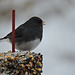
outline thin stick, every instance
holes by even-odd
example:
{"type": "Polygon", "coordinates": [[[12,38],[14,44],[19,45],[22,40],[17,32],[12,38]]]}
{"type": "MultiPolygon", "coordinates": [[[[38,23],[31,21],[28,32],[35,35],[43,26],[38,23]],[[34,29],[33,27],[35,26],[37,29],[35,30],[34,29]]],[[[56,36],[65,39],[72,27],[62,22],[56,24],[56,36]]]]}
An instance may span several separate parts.
{"type": "Polygon", "coordinates": [[[15,10],[12,10],[12,52],[15,52],[15,10]]]}

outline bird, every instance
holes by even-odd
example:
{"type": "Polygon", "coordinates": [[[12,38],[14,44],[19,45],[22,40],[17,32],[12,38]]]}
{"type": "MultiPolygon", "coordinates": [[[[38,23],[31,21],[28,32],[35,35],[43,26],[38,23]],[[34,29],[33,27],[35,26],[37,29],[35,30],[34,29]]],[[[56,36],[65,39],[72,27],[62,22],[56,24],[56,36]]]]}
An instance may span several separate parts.
{"type": "MultiPolygon", "coordinates": [[[[40,43],[42,39],[43,35],[43,28],[44,22],[41,18],[34,16],[32,17],[24,23],[20,25],[20,26],[15,29],[15,47],[17,50],[24,51],[30,51],[36,48],[40,43]]],[[[4,40],[10,42],[12,45],[12,32],[8,33],[5,37],[1,38],[0,39],[0,40],[4,40]]]]}

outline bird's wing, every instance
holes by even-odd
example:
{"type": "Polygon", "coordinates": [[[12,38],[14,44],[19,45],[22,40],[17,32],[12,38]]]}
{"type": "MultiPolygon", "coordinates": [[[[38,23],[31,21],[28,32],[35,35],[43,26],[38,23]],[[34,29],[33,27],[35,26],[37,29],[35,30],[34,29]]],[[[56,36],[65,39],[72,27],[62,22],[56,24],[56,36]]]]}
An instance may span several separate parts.
{"type": "MultiPolygon", "coordinates": [[[[26,26],[23,27],[22,25],[18,27],[15,31],[15,39],[16,43],[18,41],[26,41],[24,42],[34,40],[38,34],[38,38],[39,37],[38,33],[39,34],[35,29],[33,32],[33,29],[25,27],[26,26]]],[[[12,32],[11,32],[5,37],[3,38],[9,38],[12,43],[12,32]]]]}
{"type": "MultiPolygon", "coordinates": [[[[22,26],[19,26],[15,31],[15,38],[22,37],[22,31],[25,30],[26,32],[26,28],[22,26]]],[[[12,38],[12,32],[11,32],[6,36],[5,37],[13,39],[12,38]]]]}

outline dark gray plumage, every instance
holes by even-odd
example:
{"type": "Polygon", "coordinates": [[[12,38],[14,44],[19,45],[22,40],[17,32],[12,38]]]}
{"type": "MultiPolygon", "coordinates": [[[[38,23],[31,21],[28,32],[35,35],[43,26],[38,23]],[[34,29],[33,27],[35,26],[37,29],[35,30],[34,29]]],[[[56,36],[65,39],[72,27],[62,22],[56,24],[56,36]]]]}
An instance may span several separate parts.
{"type": "MultiPolygon", "coordinates": [[[[16,29],[15,30],[15,47],[19,50],[24,50],[24,51],[28,50],[32,50],[36,47],[37,47],[39,43],[40,43],[42,39],[43,27],[43,21],[38,17],[33,17],[31,18],[23,24],[21,25],[16,29]]],[[[11,32],[3,38],[0,38],[0,40],[9,39],[9,42],[12,43],[12,32],[11,32]]]]}

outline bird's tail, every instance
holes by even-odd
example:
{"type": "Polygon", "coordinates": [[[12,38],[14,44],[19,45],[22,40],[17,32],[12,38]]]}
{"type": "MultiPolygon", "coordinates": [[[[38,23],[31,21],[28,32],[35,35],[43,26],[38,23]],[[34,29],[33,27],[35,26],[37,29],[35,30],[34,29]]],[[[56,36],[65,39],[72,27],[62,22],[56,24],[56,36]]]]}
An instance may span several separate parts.
{"type": "Polygon", "coordinates": [[[5,38],[0,38],[0,40],[3,40],[5,38]]]}
{"type": "Polygon", "coordinates": [[[4,38],[0,38],[0,42],[3,41],[7,41],[7,37],[2,37],[4,38]]]}
{"type": "Polygon", "coordinates": [[[2,37],[4,38],[0,38],[0,40],[3,40],[8,38],[6,37],[2,37]]]}
{"type": "Polygon", "coordinates": [[[0,38],[0,42],[2,42],[4,38],[0,38]]]}

